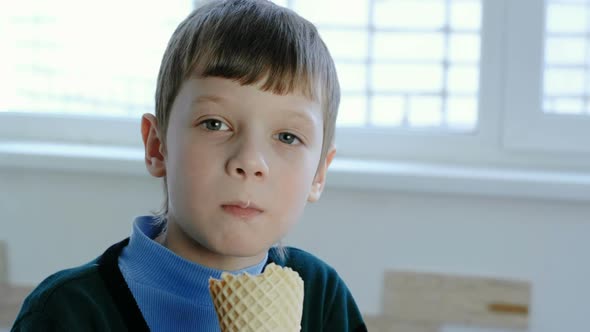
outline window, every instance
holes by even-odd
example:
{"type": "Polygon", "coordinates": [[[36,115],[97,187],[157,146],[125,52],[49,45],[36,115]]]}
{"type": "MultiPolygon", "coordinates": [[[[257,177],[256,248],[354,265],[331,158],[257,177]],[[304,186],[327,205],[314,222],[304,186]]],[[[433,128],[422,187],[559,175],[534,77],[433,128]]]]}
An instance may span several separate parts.
{"type": "Polygon", "coordinates": [[[163,52],[174,29],[193,7],[192,0],[154,1],[125,0],[87,1],[59,0],[53,1],[25,0],[5,5],[0,12],[0,31],[3,47],[3,61],[5,65],[0,81],[4,95],[0,100],[0,114],[4,112],[0,126],[1,137],[12,138],[64,140],[133,144],[139,142],[138,120],[141,114],[153,111],[157,73],[163,52]],[[133,132],[133,138],[122,131],[133,132]]]}
{"type": "Polygon", "coordinates": [[[477,125],[477,108],[481,14],[480,0],[404,0],[354,1],[342,6],[340,1],[332,0],[317,1],[309,0],[293,0],[281,2],[315,23],[334,57],[341,80],[343,94],[339,116],[339,127],[425,128],[452,131],[472,131],[477,125]],[[331,15],[335,7],[339,7],[338,15],[331,15]]]}
{"type": "Polygon", "coordinates": [[[574,114],[590,116],[590,1],[549,1],[546,10],[545,39],[544,76],[544,88],[543,111],[547,113],[564,114],[574,114]]]}
{"type": "MultiPolygon", "coordinates": [[[[313,1],[307,0],[277,1],[293,9],[316,24],[334,56],[341,80],[343,94],[338,125],[342,127],[394,127],[440,129],[451,131],[471,131],[477,125],[477,104],[479,65],[479,31],[481,23],[480,0],[416,0],[356,1],[344,6],[334,0],[313,1]],[[331,15],[335,6],[341,7],[341,15],[331,15]]],[[[146,4],[135,1],[126,2],[114,12],[115,1],[87,3],[64,0],[50,3],[26,1],[4,13],[7,31],[19,31],[6,37],[11,61],[5,80],[13,85],[0,108],[4,112],[81,115],[117,118],[137,118],[143,113],[154,109],[153,97],[157,70],[165,45],[173,29],[191,8],[191,3],[186,0],[146,4]],[[132,15],[140,7],[143,15],[132,15]]]]}
{"type": "MultiPolygon", "coordinates": [[[[590,166],[590,87],[590,3],[585,0],[365,0],[345,2],[333,0],[275,0],[278,4],[291,8],[317,25],[335,60],[343,93],[338,123],[337,144],[339,157],[537,167],[563,165],[570,167],[590,166]],[[560,152],[559,161],[545,151],[560,152]]],[[[153,111],[156,75],[164,48],[174,28],[200,0],[178,0],[145,3],[138,0],[89,2],[66,0],[51,1],[28,0],[0,7],[0,33],[3,49],[0,83],[4,96],[0,100],[0,140],[44,140],[140,146],[139,114],[153,111]]]]}
{"type": "MultiPolygon", "coordinates": [[[[341,15],[329,15],[339,1],[294,0],[281,2],[317,24],[336,60],[342,83],[343,94],[339,126],[434,127],[455,130],[473,130],[477,121],[477,109],[480,9],[479,0],[383,1],[356,1],[344,7],[341,15]]],[[[82,114],[112,117],[134,117],[152,110],[156,71],[165,45],[173,29],[189,10],[190,2],[184,0],[146,7],[143,3],[125,2],[125,7],[112,11],[115,2],[84,3],[76,1],[66,12],[63,8],[70,3],[63,1],[46,4],[30,2],[26,5],[6,12],[7,30],[19,33],[8,35],[7,44],[12,54],[7,79],[15,85],[1,107],[2,111],[65,114],[82,114]],[[137,7],[142,7],[142,15],[130,15],[137,7]],[[133,24],[128,24],[129,17],[133,17],[133,24]],[[72,15],[86,12],[92,15],[72,15]]]]}
{"type": "Polygon", "coordinates": [[[590,5],[588,1],[572,0],[548,0],[544,2],[531,0],[509,2],[507,26],[513,34],[507,34],[506,103],[505,131],[504,140],[506,147],[521,151],[546,151],[561,154],[560,158],[578,154],[587,155],[590,151],[590,114],[589,110],[590,78],[590,5]]]}
{"type": "Polygon", "coordinates": [[[2,15],[3,30],[7,32],[2,40],[8,52],[8,76],[3,78],[13,86],[1,106],[2,111],[45,113],[90,114],[113,117],[129,117],[153,110],[156,77],[162,53],[173,30],[191,8],[191,1],[179,0],[162,2],[128,1],[71,1],[67,0],[49,1],[28,1],[13,3],[2,15]]]}

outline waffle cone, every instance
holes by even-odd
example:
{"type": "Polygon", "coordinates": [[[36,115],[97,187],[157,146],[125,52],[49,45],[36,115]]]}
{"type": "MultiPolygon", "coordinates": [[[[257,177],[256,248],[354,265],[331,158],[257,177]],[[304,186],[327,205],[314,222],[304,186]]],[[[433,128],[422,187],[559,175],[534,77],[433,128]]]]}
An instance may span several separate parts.
{"type": "Polygon", "coordinates": [[[226,273],[222,273],[221,280],[209,278],[209,289],[216,311],[222,332],[251,332],[278,331],[283,332],[300,331],[302,314],[304,289],[303,282],[298,273],[287,267],[283,268],[272,263],[265,267],[264,274],[253,276],[247,273],[237,276],[226,273]]]}

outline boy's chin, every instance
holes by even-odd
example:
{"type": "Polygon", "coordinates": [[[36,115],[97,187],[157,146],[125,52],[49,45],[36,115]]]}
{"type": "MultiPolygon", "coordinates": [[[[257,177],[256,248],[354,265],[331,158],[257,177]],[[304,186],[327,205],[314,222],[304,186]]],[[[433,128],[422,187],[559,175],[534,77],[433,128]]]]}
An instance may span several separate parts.
{"type": "Polygon", "coordinates": [[[223,243],[218,245],[211,249],[217,254],[229,258],[244,258],[244,259],[257,257],[260,256],[264,256],[271,246],[261,245],[258,243],[223,243]]]}

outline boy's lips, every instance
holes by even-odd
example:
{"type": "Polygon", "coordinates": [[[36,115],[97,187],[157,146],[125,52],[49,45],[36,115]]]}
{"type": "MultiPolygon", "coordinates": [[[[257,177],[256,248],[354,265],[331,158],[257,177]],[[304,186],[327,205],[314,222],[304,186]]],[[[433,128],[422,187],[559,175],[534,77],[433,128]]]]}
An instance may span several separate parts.
{"type": "Polygon", "coordinates": [[[240,201],[235,201],[233,202],[228,202],[221,205],[222,209],[226,212],[237,217],[245,219],[249,219],[254,217],[264,212],[263,210],[253,203],[240,201]]]}

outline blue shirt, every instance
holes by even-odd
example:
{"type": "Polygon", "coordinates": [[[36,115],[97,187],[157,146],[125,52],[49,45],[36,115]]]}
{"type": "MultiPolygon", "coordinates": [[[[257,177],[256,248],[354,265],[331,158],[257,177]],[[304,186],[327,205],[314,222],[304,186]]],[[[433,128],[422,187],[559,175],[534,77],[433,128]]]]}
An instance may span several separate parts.
{"type": "MultiPolygon", "coordinates": [[[[163,225],[158,225],[154,217],[150,216],[142,216],[135,219],[129,244],[123,251],[119,259],[118,264],[124,278],[147,324],[152,331],[195,331],[216,332],[220,331],[218,320],[208,289],[208,281],[210,277],[219,279],[223,271],[206,267],[184,259],[154,240],[161,233],[163,225]]],[[[267,260],[268,252],[266,257],[258,264],[242,270],[229,272],[235,274],[247,272],[253,275],[260,274],[267,260]]]]}

